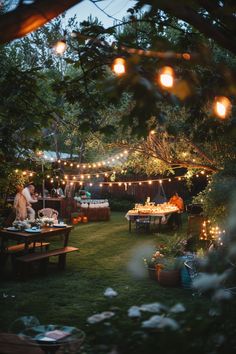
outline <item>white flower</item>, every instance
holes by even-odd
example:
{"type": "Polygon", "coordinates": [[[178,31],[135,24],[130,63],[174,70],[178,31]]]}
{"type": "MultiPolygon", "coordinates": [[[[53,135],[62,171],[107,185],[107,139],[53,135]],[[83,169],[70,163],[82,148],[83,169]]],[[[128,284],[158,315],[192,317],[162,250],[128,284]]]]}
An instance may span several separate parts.
{"type": "Polygon", "coordinates": [[[128,316],[132,318],[142,317],[141,316],[140,308],[137,306],[133,306],[129,308],[128,312],[128,316]]]}
{"type": "Polygon", "coordinates": [[[145,328],[152,328],[161,329],[168,328],[172,330],[178,330],[179,328],[179,327],[178,323],[174,320],[170,318],[164,317],[157,315],[153,316],[148,320],[142,322],[142,327],[145,328]]]}
{"type": "Polygon", "coordinates": [[[93,315],[88,318],[87,317],[87,321],[89,324],[93,324],[98,323],[102,321],[110,318],[114,316],[116,314],[113,312],[107,311],[105,312],[101,312],[103,313],[93,315]]]}
{"type": "Polygon", "coordinates": [[[156,302],[158,303],[154,303],[141,305],[140,310],[143,311],[155,313],[158,313],[162,311],[167,309],[166,306],[162,305],[163,304],[156,302]]]}
{"type": "Polygon", "coordinates": [[[107,288],[104,293],[104,297],[105,296],[109,298],[112,298],[117,296],[119,294],[111,288],[107,288]]]}
{"type": "Polygon", "coordinates": [[[177,304],[173,306],[170,310],[170,312],[174,313],[178,313],[185,312],[186,310],[186,309],[183,304],[179,303],[177,303],[177,304]]]}
{"type": "Polygon", "coordinates": [[[203,292],[205,292],[205,291],[218,288],[222,282],[226,279],[228,275],[228,271],[225,272],[221,274],[219,274],[213,273],[215,274],[201,273],[193,282],[193,288],[197,289],[203,292]]]}
{"type": "Polygon", "coordinates": [[[212,298],[214,302],[215,301],[230,300],[232,297],[232,295],[230,291],[226,289],[218,289],[214,294],[212,298]]]}

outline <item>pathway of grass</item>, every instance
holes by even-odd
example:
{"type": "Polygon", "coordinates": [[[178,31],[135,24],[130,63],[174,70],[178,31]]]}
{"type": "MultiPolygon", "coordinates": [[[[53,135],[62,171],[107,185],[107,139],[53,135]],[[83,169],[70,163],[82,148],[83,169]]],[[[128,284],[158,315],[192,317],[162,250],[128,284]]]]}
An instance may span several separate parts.
{"type": "Polygon", "coordinates": [[[0,295],[1,312],[0,317],[0,325],[2,330],[7,330],[12,322],[17,318],[24,315],[34,315],[43,323],[53,323],[70,325],[85,329],[87,317],[96,312],[107,310],[112,306],[128,311],[129,306],[156,301],[164,302],[166,304],[174,304],[179,301],[198,307],[198,301],[193,305],[191,292],[182,289],[164,288],[148,278],[137,278],[129,271],[127,266],[134,253],[146,246],[163,240],[168,237],[173,237],[172,234],[151,235],[128,233],[128,226],[123,213],[113,213],[110,222],[90,223],[75,227],[70,238],[70,245],[80,247],[80,253],[74,253],[68,256],[67,268],[65,272],[55,272],[49,268],[49,274],[45,277],[30,278],[27,282],[12,280],[2,281],[0,295]],[[110,303],[103,295],[105,287],[113,287],[120,295],[110,303]],[[3,293],[9,295],[16,296],[3,298],[3,293]]]}

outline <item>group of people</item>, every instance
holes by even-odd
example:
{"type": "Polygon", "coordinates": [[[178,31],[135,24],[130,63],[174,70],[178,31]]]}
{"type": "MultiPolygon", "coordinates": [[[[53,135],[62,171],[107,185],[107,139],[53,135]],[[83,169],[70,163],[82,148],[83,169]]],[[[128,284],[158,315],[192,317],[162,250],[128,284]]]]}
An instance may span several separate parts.
{"type": "Polygon", "coordinates": [[[35,219],[35,211],[31,205],[37,202],[38,202],[37,196],[35,194],[35,188],[33,184],[30,184],[24,188],[21,184],[16,186],[17,193],[14,200],[14,206],[13,204],[16,214],[16,220],[20,220],[22,221],[26,219],[27,217],[30,221],[35,219]]]}

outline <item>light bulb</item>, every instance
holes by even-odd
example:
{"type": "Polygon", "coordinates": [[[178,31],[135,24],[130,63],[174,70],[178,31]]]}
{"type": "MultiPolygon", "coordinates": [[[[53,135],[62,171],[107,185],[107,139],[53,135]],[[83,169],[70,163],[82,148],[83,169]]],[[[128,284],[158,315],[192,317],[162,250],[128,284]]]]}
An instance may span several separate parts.
{"type": "Polygon", "coordinates": [[[216,116],[217,115],[220,119],[224,119],[230,114],[232,106],[230,101],[227,97],[223,96],[222,96],[215,97],[215,98],[213,106],[213,110],[216,116]]]}
{"type": "Polygon", "coordinates": [[[66,49],[67,49],[67,45],[65,41],[66,40],[60,40],[58,41],[57,41],[53,48],[55,54],[62,55],[63,55],[66,49]]]}
{"type": "Polygon", "coordinates": [[[115,74],[119,76],[119,75],[123,75],[125,73],[126,69],[126,66],[125,68],[126,63],[125,59],[121,58],[116,58],[113,63],[113,65],[112,69],[115,74]]]}
{"type": "Polygon", "coordinates": [[[161,68],[159,74],[159,81],[162,86],[166,88],[170,88],[173,87],[174,81],[174,71],[171,67],[167,66],[161,68]]]}

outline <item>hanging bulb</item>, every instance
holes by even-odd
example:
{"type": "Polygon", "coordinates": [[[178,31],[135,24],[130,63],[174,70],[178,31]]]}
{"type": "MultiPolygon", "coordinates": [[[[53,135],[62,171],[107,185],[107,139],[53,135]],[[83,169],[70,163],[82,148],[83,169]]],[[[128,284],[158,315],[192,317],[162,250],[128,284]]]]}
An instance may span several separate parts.
{"type": "Polygon", "coordinates": [[[213,110],[215,114],[216,115],[221,119],[225,119],[230,114],[232,106],[230,101],[227,97],[223,96],[218,96],[217,98],[216,96],[213,105],[213,110]]]}
{"type": "Polygon", "coordinates": [[[171,66],[166,66],[162,68],[161,68],[159,72],[159,81],[162,86],[166,88],[170,88],[173,87],[174,81],[174,71],[171,66]]]}
{"type": "Polygon", "coordinates": [[[54,46],[53,49],[55,54],[59,55],[63,55],[66,49],[67,49],[67,45],[65,40],[63,39],[58,41],[57,41],[54,46]]]}
{"type": "Polygon", "coordinates": [[[113,63],[112,69],[115,74],[119,76],[124,74],[126,70],[126,63],[125,59],[121,58],[116,58],[113,63]]]}

